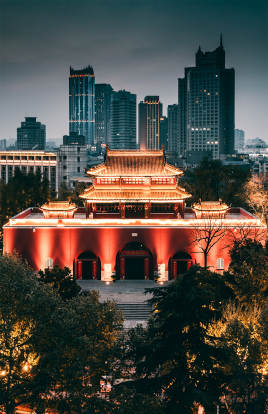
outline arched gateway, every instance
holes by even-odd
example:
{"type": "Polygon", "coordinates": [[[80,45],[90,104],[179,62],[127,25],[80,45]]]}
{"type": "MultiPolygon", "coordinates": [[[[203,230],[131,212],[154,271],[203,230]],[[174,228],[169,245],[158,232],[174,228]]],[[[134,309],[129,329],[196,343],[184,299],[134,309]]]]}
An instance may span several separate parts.
{"type": "Polygon", "coordinates": [[[170,279],[175,279],[181,274],[185,273],[193,263],[192,257],[187,253],[182,251],[178,251],[170,260],[170,279]]]}
{"type": "Polygon", "coordinates": [[[92,252],[90,251],[86,251],[82,253],[81,253],[74,262],[74,272],[77,279],[90,280],[100,279],[100,262],[99,258],[92,252]]]}
{"type": "Polygon", "coordinates": [[[117,254],[117,261],[116,266],[117,274],[117,278],[121,279],[132,280],[149,280],[152,275],[152,255],[150,251],[140,242],[131,242],[126,244],[124,248],[117,254]]]}

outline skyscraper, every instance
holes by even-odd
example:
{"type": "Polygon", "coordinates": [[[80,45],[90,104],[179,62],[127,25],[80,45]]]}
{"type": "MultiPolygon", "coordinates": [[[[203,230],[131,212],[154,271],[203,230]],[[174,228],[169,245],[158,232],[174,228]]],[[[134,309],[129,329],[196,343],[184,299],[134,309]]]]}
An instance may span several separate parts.
{"type": "Polygon", "coordinates": [[[36,117],[26,117],[25,120],[21,122],[21,127],[17,128],[17,149],[22,150],[44,150],[46,143],[46,129],[45,125],[41,124],[42,123],[36,121],[36,117]]]}
{"type": "Polygon", "coordinates": [[[160,119],[160,149],[163,145],[166,150],[168,147],[168,120],[166,116],[161,116],[160,119]]]}
{"type": "Polygon", "coordinates": [[[176,158],[178,150],[178,105],[174,104],[175,105],[168,105],[168,152],[170,157],[175,158],[176,158]]]}
{"type": "Polygon", "coordinates": [[[107,144],[109,142],[110,130],[111,106],[111,98],[113,89],[110,84],[96,84],[95,87],[95,143],[103,143],[107,144]]]}
{"type": "Polygon", "coordinates": [[[212,154],[214,159],[218,159],[221,155],[233,153],[234,149],[234,69],[225,69],[225,52],[221,37],[219,46],[213,52],[203,52],[200,47],[196,54],[196,66],[185,68],[185,77],[179,80],[178,98],[179,110],[179,152],[182,157],[188,151],[192,153],[204,151],[212,154]]]}
{"type": "Polygon", "coordinates": [[[94,124],[95,120],[95,78],[93,68],[90,66],[79,70],[76,70],[70,67],[69,85],[69,133],[76,132],[80,135],[85,135],[87,145],[92,145],[94,142],[94,133],[95,128],[94,124]]]}
{"type": "Polygon", "coordinates": [[[160,148],[160,119],[162,115],[162,104],[159,100],[159,96],[146,96],[143,101],[139,102],[139,143],[140,149],[147,149],[156,150],[160,148]]]}
{"type": "Polygon", "coordinates": [[[239,152],[243,151],[245,143],[245,134],[244,130],[239,129],[235,129],[235,142],[234,147],[237,152],[239,152]]]}
{"type": "Polygon", "coordinates": [[[120,91],[112,93],[111,102],[111,135],[108,141],[109,146],[113,149],[136,149],[136,95],[124,90],[120,90],[120,91]]]}

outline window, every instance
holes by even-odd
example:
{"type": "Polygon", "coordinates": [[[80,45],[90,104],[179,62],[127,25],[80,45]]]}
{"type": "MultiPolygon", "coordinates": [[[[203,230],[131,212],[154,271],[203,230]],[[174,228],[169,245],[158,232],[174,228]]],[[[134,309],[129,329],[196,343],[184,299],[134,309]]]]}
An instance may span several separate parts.
{"type": "Polygon", "coordinates": [[[217,261],[217,265],[216,263],[217,270],[224,270],[224,259],[222,258],[218,258],[217,261]]]}
{"type": "Polygon", "coordinates": [[[49,258],[46,258],[45,264],[45,268],[51,269],[52,267],[53,269],[53,259],[48,257],[49,258]]]}
{"type": "Polygon", "coordinates": [[[80,172],[80,167],[77,167],[77,172],[80,172]]]}

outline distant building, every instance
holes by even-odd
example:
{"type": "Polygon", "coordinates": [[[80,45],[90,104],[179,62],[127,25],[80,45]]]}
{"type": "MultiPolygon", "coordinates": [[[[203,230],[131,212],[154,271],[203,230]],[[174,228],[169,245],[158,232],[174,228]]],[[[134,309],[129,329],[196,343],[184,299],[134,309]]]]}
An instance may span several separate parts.
{"type": "Polygon", "coordinates": [[[91,66],[86,66],[88,67],[78,70],[76,70],[70,67],[69,85],[69,133],[76,132],[80,135],[85,136],[87,145],[91,145],[94,144],[95,120],[95,77],[93,69],[91,66]]]}
{"type": "Polygon", "coordinates": [[[57,193],[59,186],[59,161],[57,152],[39,151],[23,151],[13,150],[11,151],[0,151],[0,180],[3,180],[6,184],[14,176],[16,168],[20,169],[22,173],[27,174],[32,173],[36,174],[38,172],[49,181],[51,190],[57,193]]]}
{"type": "Polygon", "coordinates": [[[110,148],[115,149],[136,149],[136,95],[124,90],[120,90],[120,91],[112,93],[111,104],[111,135],[108,141],[110,148]]]}
{"type": "Polygon", "coordinates": [[[166,151],[168,148],[168,120],[166,116],[161,116],[160,119],[160,147],[161,149],[163,145],[166,151]]]}
{"type": "Polygon", "coordinates": [[[139,145],[142,150],[146,149],[157,150],[160,148],[160,119],[162,116],[162,104],[159,99],[159,96],[146,96],[143,101],[139,102],[139,145]]]}
{"type": "Polygon", "coordinates": [[[175,161],[177,157],[178,151],[178,113],[179,115],[178,109],[178,105],[174,104],[175,105],[168,105],[168,153],[169,159],[175,161]]]}
{"type": "Polygon", "coordinates": [[[218,159],[223,155],[234,153],[234,80],[235,74],[234,69],[225,69],[225,52],[221,38],[219,46],[213,52],[204,52],[199,48],[196,54],[196,66],[185,68],[185,74],[184,78],[178,80],[179,127],[179,148],[180,156],[184,156],[187,151],[194,152],[205,151],[212,153],[213,159],[218,159]]]}
{"type": "Polygon", "coordinates": [[[245,132],[243,130],[239,129],[235,129],[235,138],[234,147],[237,152],[242,152],[244,148],[245,142],[245,132]]]}
{"type": "Polygon", "coordinates": [[[112,86],[109,84],[96,84],[95,87],[95,144],[100,144],[104,143],[107,144],[110,139],[110,131],[111,109],[111,98],[113,90],[112,86]]]}
{"type": "Polygon", "coordinates": [[[63,145],[71,145],[76,144],[82,146],[86,145],[86,143],[85,136],[81,135],[80,136],[77,132],[73,132],[68,135],[64,135],[63,138],[63,145]]]}
{"type": "Polygon", "coordinates": [[[44,150],[46,145],[46,129],[45,125],[41,124],[42,123],[36,121],[36,117],[26,117],[25,120],[21,122],[21,127],[17,128],[17,149],[22,150],[44,150]]]}
{"type": "Polygon", "coordinates": [[[1,151],[5,151],[6,149],[6,143],[7,143],[6,139],[1,139],[0,142],[0,149],[1,151]]]}
{"type": "Polygon", "coordinates": [[[85,138],[82,136],[77,136],[78,139],[74,139],[75,135],[70,134],[70,136],[64,136],[63,139],[64,144],[60,146],[58,151],[59,163],[59,182],[64,184],[68,187],[72,187],[72,181],[76,178],[85,176],[85,171],[87,167],[88,163],[88,152],[87,147],[85,144],[85,138]]]}

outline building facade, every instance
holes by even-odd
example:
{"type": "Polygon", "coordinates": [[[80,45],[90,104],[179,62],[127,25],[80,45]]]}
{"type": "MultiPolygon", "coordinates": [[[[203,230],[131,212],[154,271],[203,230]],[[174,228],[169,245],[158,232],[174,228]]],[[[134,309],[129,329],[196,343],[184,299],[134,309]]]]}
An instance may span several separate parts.
{"type": "Polygon", "coordinates": [[[159,99],[159,96],[146,96],[143,101],[139,102],[139,145],[140,149],[158,150],[160,147],[160,119],[162,116],[162,104],[159,99]]]}
{"type": "Polygon", "coordinates": [[[120,91],[112,93],[111,102],[111,133],[108,142],[110,148],[115,149],[136,149],[136,95],[124,90],[120,90],[120,91]]]}
{"type": "Polygon", "coordinates": [[[167,108],[168,116],[168,149],[167,147],[168,152],[168,156],[170,160],[173,160],[173,162],[177,159],[178,155],[178,128],[179,116],[178,105],[174,104],[175,105],[168,105],[168,110],[167,108]]]}
{"type": "Polygon", "coordinates": [[[196,66],[185,68],[185,74],[184,78],[178,80],[179,127],[179,147],[180,155],[184,156],[187,151],[195,152],[204,151],[211,153],[214,159],[218,159],[227,154],[232,154],[234,151],[234,117],[235,110],[234,101],[234,69],[227,69],[225,66],[225,51],[221,39],[220,44],[213,52],[203,52],[200,47],[196,54],[196,66]]]}
{"type": "Polygon", "coordinates": [[[106,144],[110,141],[111,125],[110,126],[111,118],[111,98],[113,90],[112,86],[109,84],[96,84],[95,87],[95,144],[99,143],[100,144],[106,144]]]}
{"type": "Polygon", "coordinates": [[[166,150],[168,147],[168,120],[166,116],[161,116],[160,119],[160,149],[161,147],[162,149],[163,145],[166,150]]]}
{"type": "Polygon", "coordinates": [[[17,130],[17,149],[22,150],[45,150],[46,142],[46,129],[45,125],[41,124],[42,123],[36,121],[36,117],[26,117],[25,120],[21,122],[21,126],[17,130]]]}
{"type": "Polygon", "coordinates": [[[14,176],[16,168],[20,169],[22,173],[26,174],[31,173],[35,173],[39,172],[43,176],[47,178],[50,184],[51,191],[58,193],[59,185],[59,161],[58,154],[54,152],[36,151],[21,151],[15,150],[13,151],[0,151],[0,179],[7,183],[14,176]]]}
{"type": "Polygon", "coordinates": [[[240,129],[235,129],[235,136],[234,147],[235,151],[239,153],[239,152],[243,152],[245,144],[245,131],[244,131],[240,129]]]}
{"type": "Polygon", "coordinates": [[[69,133],[76,132],[80,135],[85,136],[87,145],[94,145],[95,121],[95,77],[93,68],[90,65],[85,68],[76,70],[70,67],[69,85],[69,133]]]}
{"type": "Polygon", "coordinates": [[[67,186],[68,187],[72,187],[74,182],[77,177],[84,177],[88,163],[88,151],[87,147],[84,143],[85,139],[78,142],[72,139],[67,140],[65,135],[64,144],[60,146],[58,151],[59,169],[59,183],[67,186]]]}
{"type": "Polygon", "coordinates": [[[62,267],[68,265],[77,279],[97,279],[109,283],[115,279],[126,280],[155,280],[162,283],[174,279],[195,263],[204,265],[205,259],[198,241],[201,232],[206,233],[217,228],[221,236],[207,256],[207,266],[212,270],[221,272],[227,269],[230,261],[229,250],[233,241],[240,237],[254,237],[258,231],[259,240],[265,241],[266,227],[255,217],[241,208],[231,208],[220,202],[204,202],[187,208],[184,201],[191,196],[178,184],[182,171],[166,162],[163,151],[112,151],[108,149],[105,162],[90,169],[88,173],[94,183],[80,196],[84,201],[84,208],[78,208],[68,202],[59,202],[47,203],[39,209],[28,209],[10,220],[4,227],[4,253],[11,253],[15,250],[20,254],[37,270],[57,264],[62,267]]]}

